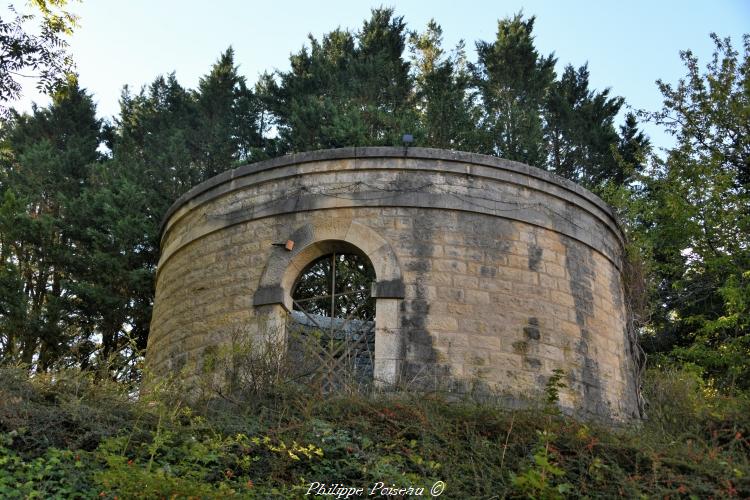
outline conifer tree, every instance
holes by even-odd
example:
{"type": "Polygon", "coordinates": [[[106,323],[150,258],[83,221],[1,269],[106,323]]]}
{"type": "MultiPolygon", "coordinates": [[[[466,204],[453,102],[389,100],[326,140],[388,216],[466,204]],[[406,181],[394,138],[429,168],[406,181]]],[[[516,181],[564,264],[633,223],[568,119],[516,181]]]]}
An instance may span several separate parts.
{"type": "Polygon", "coordinates": [[[94,186],[82,200],[81,214],[95,213],[94,224],[81,237],[91,252],[92,264],[81,289],[89,296],[87,317],[101,317],[105,331],[102,355],[119,357],[122,364],[127,364],[132,347],[145,348],[154,293],[154,274],[159,256],[160,223],[167,209],[178,197],[202,180],[206,174],[206,164],[200,162],[209,156],[201,152],[202,144],[196,144],[196,133],[200,116],[195,95],[181,86],[173,73],[165,77],[159,76],[146,88],[134,95],[125,87],[122,95],[120,116],[114,125],[112,133],[112,160],[103,168],[95,171],[94,186]],[[114,308],[117,312],[105,316],[105,312],[114,308]]]}
{"type": "Polygon", "coordinates": [[[75,201],[86,188],[93,165],[100,159],[97,149],[99,144],[101,123],[95,116],[95,107],[90,96],[73,81],[57,91],[49,108],[34,108],[32,115],[17,115],[7,128],[3,140],[6,153],[3,159],[3,203],[0,209],[0,247],[2,283],[2,318],[0,322],[0,348],[5,360],[20,361],[44,371],[62,358],[70,356],[88,338],[75,308],[77,297],[70,291],[71,263],[78,259],[82,249],[74,244],[73,218],[75,201]]]}
{"type": "Polygon", "coordinates": [[[641,173],[645,170],[648,155],[651,149],[650,141],[643,131],[638,128],[638,124],[636,116],[632,113],[627,113],[624,124],[620,126],[620,138],[618,143],[617,150],[619,156],[616,168],[611,177],[612,181],[617,185],[624,185],[637,174],[641,173]]]}
{"type": "Polygon", "coordinates": [[[439,148],[466,150],[474,150],[478,144],[476,124],[479,117],[471,84],[471,76],[467,68],[463,41],[460,42],[451,55],[446,55],[442,47],[442,28],[432,19],[423,33],[413,33],[410,38],[415,84],[415,104],[420,122],[418,130],[417,141],[420,145],[439,148]]]}
{"type": "Polygon", "coordinates": [[[556,60],[552,55],[541,56],[534,46],[532,34],[535,18],[525,19],[519,14],[511,18],[498,21],[497,38],[492,43],[481,41],[476,43],[478,60],[473,70],[484,108],[483,128],[487,132],[483,152],[541,167],[545,165],[546,157],[543,129],[542,110],[549,89],[555,77],[554,68],[556,60]]]}
{"type": "Polygon", "coordinates": [[[392,9],[375,9],[357,34],[339,29],[327,34],[319,41],[311,36],[309,49],[305,47],[290,57],[291,71],[278,73],[278,82],[268,85],[270,106],[283,144],[281,151],[295,151],[363,145],[400,145],[403,133],[413,131],[418,123],[412,102],[413,90],[408,63],[403,56],[407,36],[406,25],[401,17],[394,17],[392,9]]]}
{"type": "Polygon", "coordinates": [[[179,84],[174,74],[157,77],[147,89],[143,88],[138,94],[134,95],[125,86],[120,103],[120,115],[114,125],[113,154],[123,169],[140,179],[139,183],[158,194],[158,205],[153,207],[155,219],[161,216],[156,212],[203,179],[204,173],[197,162],[198,148],[194,141],[198,118],[198,114],[193,96],[179,84]]]}
{"type": "Polygon", "coordinates": [[[589,73],[587,65],[581,66],[577,71],[569,64],[560,79],[551,85],[544,109],[545,134],[548,147],[548,169],[562,176],[588,186],[593,187],[605,181],[620,177],[613,147],[617,145],[619,138],[614,126],[614,121],[624,101],[621,97],[609,97],[609,88],[599,92],[589,90],[589,73]]]}
{"type": "Polygon", "coordinates": [[[197,111],[194,143],[202,179],[206,179],[235,166],[238,161],[253,160],[254,151],[260,146],[261,138],[257,121],[258,105],[251,89],[247,88],[246,79],[238,74],[237,68],[234,64],[234,50],[230,47],[223,53],[207,75],[201,78],[194,96],[197,111]]]}

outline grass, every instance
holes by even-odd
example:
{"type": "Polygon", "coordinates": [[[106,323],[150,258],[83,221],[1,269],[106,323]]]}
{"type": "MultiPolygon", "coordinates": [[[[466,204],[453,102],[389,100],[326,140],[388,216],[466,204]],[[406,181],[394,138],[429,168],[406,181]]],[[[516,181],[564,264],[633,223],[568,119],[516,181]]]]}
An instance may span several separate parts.
{"type": "Polygon", "coordinates": [[[509,411],[486,403],[447,401],[439,395],[380,394],[319,397],[301,387],[287,386],[237,395],[231,398],[207,397],[187,407],[178,387],[152,387],[148,394],[133,398],[133,388],[75,370],[31,377],[20,368],[2,368],[0,376],[0,498],[302,498],[314,482],[364,488],[362,497],[374,486],[424,488],[424,497],[437,480],[446,483],[443,498],[602,498],[623,497],[699,498],[750,497],[750,403],[744,395],[730,398],[711,390],[686,371],[649,372],[646,385],[649,419],[633,426],[616,428],[573,420],[557,413],[552,405],[542,404],[538,410],[509,411]]]}

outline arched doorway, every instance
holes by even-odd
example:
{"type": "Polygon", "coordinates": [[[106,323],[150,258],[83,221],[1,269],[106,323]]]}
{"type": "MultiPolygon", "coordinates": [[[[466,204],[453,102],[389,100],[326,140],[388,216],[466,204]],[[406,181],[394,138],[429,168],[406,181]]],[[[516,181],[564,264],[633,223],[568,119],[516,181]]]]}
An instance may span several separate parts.
{"type": "Polygon", "coordinates": [[[295,281],[291,293],[293,305],[288,333],[289,350],[300,378],[314,383],[327,392],[372,383],[375,361],[375,325],[376,301],[372,294],[372,286],[376,279],[375,271],[369,259],[363,254],[350,248],[330,252],[315,259],[302,269],[295,281]]]}
{"type": "Polygon", "coordinates": [[[404,346],[399,321],[399,304],[404,295],[404,287],[399,262],[388,241],[366,225],[353,221],[334,224],[304,224],[288,234],[279,237],[280,241],[290,240],[295,243],[291,251],[276,246],[268,261],[253,298],[255,313],[260,315],[271,325],[283,326],[284,338],[288,344],[290,329],[288,320],[295,310],[292,295],[298,279],[311,264],[320,258],[334,253],[364,256],[371,264],[377,280],[370,289],[370,293],[375,302],[375,320],[374,384],[381,386],[391,386],[398,381],[401,363],[404,355],[404,346]]]}

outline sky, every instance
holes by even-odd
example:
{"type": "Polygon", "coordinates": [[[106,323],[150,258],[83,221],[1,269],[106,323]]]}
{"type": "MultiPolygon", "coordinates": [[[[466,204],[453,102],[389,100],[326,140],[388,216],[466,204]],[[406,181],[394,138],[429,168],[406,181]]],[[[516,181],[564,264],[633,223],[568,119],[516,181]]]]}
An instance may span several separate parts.
{"type": "MultiPolygon", "coordinates": [[[[536,16],[534,32],[536,46],[541,54],[554,53],[558,60],[558,75],[568,63],[577,67],[588,62],[591,86],[599,90],[610,88],[613,95],[623,96],[631,108],[658,111],[662,100],[655,83],[658,78],[673,84],[686,73],[678,52],[690,48],[704,67],[714,49],[709,33],[732,37],[734,47],[742,52],[742,34],[750,31],[750,0],[677,1],[667,0],[529,1],[427,1],[409,0],[370,3],[358,0],[280,1],[216,0],[212,2],[185,0],[85,0],[68,6],[81,20],[70,41],[70,50],[77,66],[80,84],[94,95],[100,116],[111,118],[117,115],[122,87],[127,84],[135,92],[159,75],[174,71],[181,85],[192,89],[224,50],[232,45],[239,71],[252,85],[264,71],[289,69],[289,55],[305,46],[309,33],[317,38],[338,27],[356,31],[368,16],[372,6],[394,6],[397,15],[404,16],[409,29],[421,31],[432,17],[443,27],[445,48],[453,47],[461,39],[465,40],[469,60],[475,60],[475,41],[494,41],[498,20],[522,11],[525,16],[536,16]]],[[[656,147],[668,147],[672,141],[656,126],[646,125],[646,130],[656,147]]],[[[15,108],[29,111],[32,100],[43,105],[48,100],[29,89],[15,108]]]]}

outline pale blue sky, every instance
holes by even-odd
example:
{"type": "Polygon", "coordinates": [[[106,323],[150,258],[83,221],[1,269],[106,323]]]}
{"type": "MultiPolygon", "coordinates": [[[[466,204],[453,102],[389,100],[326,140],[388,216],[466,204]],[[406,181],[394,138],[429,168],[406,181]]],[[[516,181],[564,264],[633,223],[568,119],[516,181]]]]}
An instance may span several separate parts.
{"type": "MultiPolygon", "coordinates": [[[[288,69],[288,56],[306,44],[308,32],[318,37],[338,26],[357,30],[373,6],[382,4],[359,1],[293,1],[262,2],[219,0],[213,2],[136,0],[123,1],[85,0],[71,9],[80,16],[80,25],[70,42],[82,85],[93,93],[101,116],[110,117],[118,113],[118,100],[124,84],[136,90],[160,74],[175,71],[182,86],[193,88],[226,47],[233,45],[240,71],[252,85],[263,70],[288,69]]],[[[460,2],[403,0],[398,2],[381,2],[404,17],[410,29],[422,30],[431,17],[443,26],[445,47],[452,47],[460,38],[465,40],[470,61],[474,59],[474,41],[494,39],[498,19],[522,10],[526,16],[536,15],[535,33],[536,46],[542,54],[556,53],[559,73],[567,62],[578,66],[588,61],[593,88],[609,87],[635,108],[657,110],[661,102],[655,79],[674,82],[685,73],[677,53],[690,47],[703,64],[709,60],[713,48],[708,33],[731,36],[736,49],[742,50],[742,32],[750,32],[750,0],[682,1],[475,1],[460,2]]],[[[653,127],[646,127],[656,145],[665,146],[670,141],[653,127]]],[[[30,94],[16,107],[28,109],[30,99],[43,103],[45,99],[30,94]]]]}

